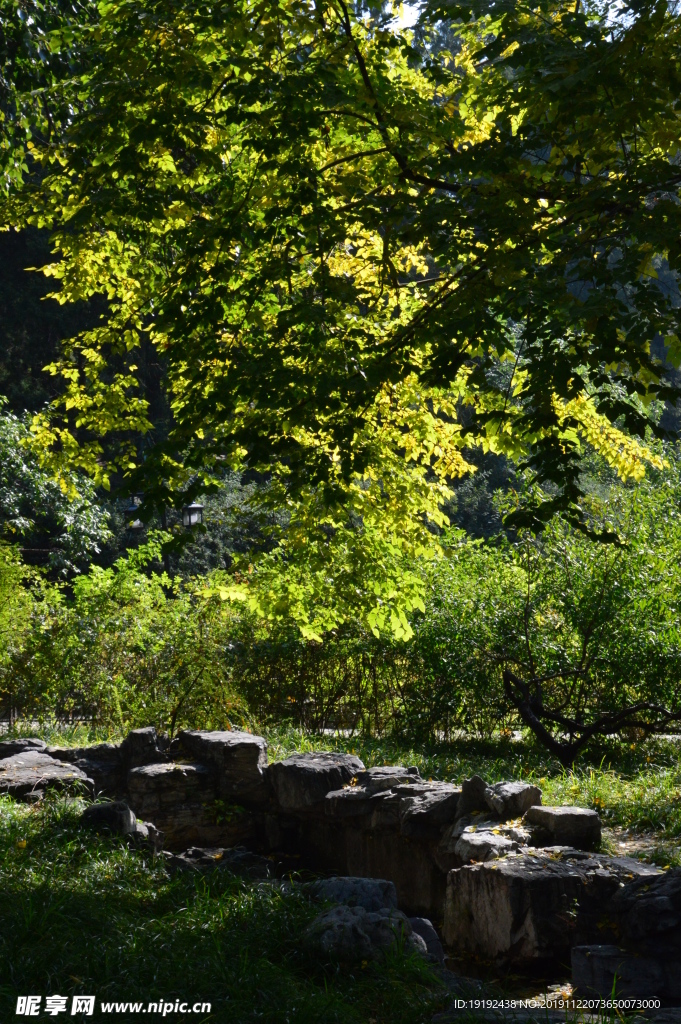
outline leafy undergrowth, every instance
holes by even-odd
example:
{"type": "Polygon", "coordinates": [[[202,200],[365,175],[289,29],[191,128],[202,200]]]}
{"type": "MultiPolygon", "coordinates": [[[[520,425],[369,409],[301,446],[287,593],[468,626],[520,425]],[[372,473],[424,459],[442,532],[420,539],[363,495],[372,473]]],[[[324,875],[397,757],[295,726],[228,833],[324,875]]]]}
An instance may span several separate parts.
{"type": "Polygon", "coordinates": [[[513,740],[481,741],[468,738],[427,748],[394,742],[341,736],[313,736],[293,730],[278,730],[268,733],[271,759],[286,756],[296,750],[337,749],[358,754],[367,766],[398,763],[417,766],[424,777],[456,782],[477,773],[490,782],[506,779],[521,779],[538,784],[542,790],[544,803],[553,805],[570,804],[591,807],[598,810],[607,826],[616,826],[637,832],[655,832],[664,851],[660,856],[666,864],[674,854],[664,841],[681,836],[681,744],[659,740],[636,744],[605,744],[592,750],[581,766],[569,771],[531,742],[513,740]]]}
{"type": "MultiPolygon", "coordinates": [[[[245,882],[223,871],[206,877],[179,875],[169,879],[161,860],[129,849],[122,841],[85,832],[76,825],[82,803],[48,800],[41,806],[31,807],[0,798],[0,1021],[15,1019],[16,996],[34,993],[68,996],[97,994],[95,1017],[102,1017],[99,1001],[203,1001],[212,1003],[211,1013],[186,1015],[172,1013],[166,1018],[174,1021],[291,1024],[412,1024],[428,1020],[445,1004],[442,988],[429,967],[417,957],[396,953],[381,963],[367,963],[355,969],[322,962],[305,952],[301,934],[318,909],[296,890],[284,892],[278,884],[245,882]]],[[[118,1019],[148,1021],[148,1015],[126,1013],[118,1019]]]]}

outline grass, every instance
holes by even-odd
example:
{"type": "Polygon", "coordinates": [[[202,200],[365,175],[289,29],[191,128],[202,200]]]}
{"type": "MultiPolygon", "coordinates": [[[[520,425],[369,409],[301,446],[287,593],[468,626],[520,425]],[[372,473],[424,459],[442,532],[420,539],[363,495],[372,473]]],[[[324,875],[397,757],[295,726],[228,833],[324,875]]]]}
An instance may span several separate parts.
{"type": "MultiPolygon", "coordinates": [[[[446,1001],[436,977],[420,960],[396,954],[384,962],[353,969],[319,961],[306,953],[301,933],[318,910],[301,894],[270,883],[247,883],[221,871],[209,877],[168,876],[162,864],[116,840],[83,833],[76,823],[81,804],[50,800],[30,807],[0,798],[0,1020],[13,1019],[17,994],[95,993],[100,1001],[206,1000],[213,1005],[210,1015],[185,1017],[196,1022],[270,1022],[274,1024],[412,1024],[428,1021],[446,1001]]],[[[539,783],[546,804],[577,804],[598,809],[606,825],[604,848],[611,853],[632,853],[662,866],[681,864],[681,749],[675,742],[653,741],[626,745],[611,743],[595,748],[573,772],[567,772],[532,742],[466,740],[431,746],[347,736],[313,736],[288,728],[267,731],[271,761],[304,750],[333,749],[357,753],[367,766],[398,763],[418,766],[423,776],[457,782],[477,772],[490,781],[518,778],[539,783]]],[[[82,726],[42,733],[50,742],[75,746],[111,737],[82,726]]],[[[124,1019],[148,1020],[149,1016],[127,1014],[124,1019]]]]}
{"type": "MultiPolygon", "coordinates": [[[[86,833],[76,825],[82,803],[48,799],[43,805],[30,807],[3,797],[0,801],[0,1021],[15,1019],[16,996],[31,993],[68,995],[79,994],[96,994],[98,1001],[210,1001],[211,1013],[196,1015],[169,1014],[172,1021],[291,1024],[411,1024],[428,1020],[444,1003],[443,989],[430,968],[420,958],[396,953],[381,963],[367,963],[356,969],[322,962],[306,953],[301,933],[319,910],[300,892],[283,890],[277,883],[247,883],[224,871],[205,877],[167,874],[161,860],[130,849],[122,841],[86,833]]],[[[149,1020],[143,1014],[126,1014],[120,1020],[149,1020]]]]}

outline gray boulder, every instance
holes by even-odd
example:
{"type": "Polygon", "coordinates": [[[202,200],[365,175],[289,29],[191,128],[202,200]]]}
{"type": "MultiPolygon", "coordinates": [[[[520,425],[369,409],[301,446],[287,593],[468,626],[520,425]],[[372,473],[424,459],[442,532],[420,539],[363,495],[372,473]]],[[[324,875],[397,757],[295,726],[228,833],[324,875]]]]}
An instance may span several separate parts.
{"type": "Polygon", "coordinates": [[[414,934],[408,918],[398,910],[383,908],[374,912],[370,912],[359,906],[352,907],[341,905],[322,912],[305,931],[305,942],[311,950],[331,959],[349,962],[378,959],[394,946],[403,945],[406,949],[418,951],[427,956],[427,948],[424,940],[414,934]]]}
{"type": "Polygon", "coordinates": [[[489,812],[489,807],[487,801],[488,784],[478,774],[462,782],[461,793],[458,803],[456,814],[457,819],[471,814],[475,812],[489,812]]]}
{"type": "MultiPolygon", "coordinates": [[[[159,740],[155,727],[149,726],[131,731],[118,748],[121,759],[126,769],[132,768],[144,765],[168,761],[167,755],[160,749],[159,740]]],[[[92,758],[96,760],[104,760],[104,758],[92,758]]]]}
{"type": "Polygon", "coordinates": [[[94,803],[85,809],[80,819],[80,825],[98,831],[109,832],[122,835],[127,835],[136,831],[137,821],[135,814],[125,802],[121,801],[111,802],[94,803]]]}
{"type": "Polygon", "coordinates": [[[598,850],[601,840],[601,820],[596,811],[572,806],[551,807],[541,806],[531,806],[523,816],[523,823],[531,828],[533,845],[543,847],[554,845],[568,846],[575,849],[587,851],[598,850]]]}
{"type": "Polygon", "coordinates": [[[46,750],[46,745],[44,741],[40,739],[31,737],[24,737],[0,742],[0,760],[22,753],[30,751],[42,752],[46,750]]]}
{"type": "Polygon", "coordinates": [[[215,769],[218,795],[223,799],[233,800],[246,806],[261,806],[268,802],[270,793],[267,778],[267,744],[264,738],[241,731],[211,731],[185,730],[179,733],[180,746],[193,757],[215,769]]]}
{"type": "Polygon", "coordinates": [[[429,959],[443,966],[446,958],[443,947],[437,932],[432,923],[429,919],[421,917],[410,917],[409,922],[412,927],[413,934],[421,937],[424,941],[429,959]]]}
{"type": "Polygon", "coordinates": [[[272,787],[280,809],[288,812],[305,811],[321,803],[329,792],[339,790],[353,779],[364,767],[362,761],[353,755],[331,752],[315,752],[294,755],[283,761],[273,763],[269,770],[272,787]]]}
{"type": "Polygon", "coordinates": [[[665,958],[674,957],[677,963],[681,964],[681,869],[675,868],[665,872],[653,879],[636,879],[622,888],[614,895],[611,907],[621,944],[636,953],[665,958]]]}
{"type": "Polygon", "coordinates": [[[455,820],[461,789],[446,783],[425,783],[405,786],[401,784],[395,788],[399,798],[399,822],[401,834],[408,838],[427,839],[436,839],[445,827],[455,820]]]}
{"type": "Polygon", "coordinates": [[[577,998],[609,998],[614,994],[619,998],[642,999],[659,999],[664,1002],[675,1001],[681,998],[681,958],[669,959],[659,959],[622,949],[614,945],[595,944],[574,947],[571,954],[572,966],[572,978],[574,993],[577,998]]]}
{"type": "Polygon", "coordinates": [[[466,829],[457,841],[454,850],[455,857],[459,864],[463,865],[473,862],[484,862],[496,859],[518,850],[518,843],[512,839],[492,830],[478,830],[466,829]]]}
{"type": "Polygon", "coordinates": [[[16,754],[0,761],[0,794],[6,794],[23,801],[40,798],[47,789],[55,789],[76,794],[92,794],[93,782],[83,771],[72,765],[62,763],[35,749],[30,749],[25,752],[16,754]]]}
{"type": "Polygon", "coordinates": [[[371,799],[373,794],[366,787],[353,785],[327,793],[324,802],[325,815],[335,819],[353,819],[370,818],[373,810],[371,799]]]}
{"type": "Polygon", "coordinates": [[[397,909],[397,892],[393,882],[380,879],[349,877],[345,876],[318,880],[307,885],[307,890],[314,898],[353,907],[360,907],[371,912],[383,909],[397,909]]]}
{"type": "Polygon", "coordinates": [[[355,781],[358,786],[363,787],[371,793],[375,793],[394,788],[398,785],[407,785],[422,781],[417,767],[387,766],[380,766],[367,769],[362,765],[362,770],[358,770],[355,781]]]}
{"type": "Polygon", "coordinates": [[[171,849],[185,849],[190,846],[229,846],[251,842],[255,828],[253,816],[240,806],[216,805],[215,772],[205,764],[168,762],[141,766],[130,770],[127,779],[130,804],[138,817],[150,821],[165,834],[166,845],[171,849]]]}
{"type": "Polygon", "coordinates": [[[157,855],[162,851],[164,842],[164,833],[158,829],[150,822],[143,822],[137,821],[135,829],[128,837],[129,841],[136,847],[147,851],[157,855]]]}
{"type": "Polygon", "coordinates": [[[487,787],[485,798],[488,807],[499,819],[506,821],[522,817],[530,807],[541,804],[542,797],[541,790],[536,786],[519,781],[500,782],[487,787]]]}
{"type": "Polygon", "coordinates": [[[164,834],[151,823],[138,821],[133,811],[124,801],[110,801],[91,804],[81,815],[80,824],[95,831],[115,834],[124,836],[136,847],[148,850],[155,854],[162,850],[164,834]]]}
{"type": "Polygon", "coordinates": [[[73,764],[86,773],[94,782],[95,793],[111,797],[121,796],[125,791],[125,777],[126,771],[119,746],[111,743],[101,743],[92,746],[79,748],[47,747],[45,752],[50,756],[59,760],[73,764]]]}
{"type": "Polygon", "coordinates": [[[611,926],[610,900],[620,887],[636,878],[654,879],[660,873],[658,869],[634,860],[556,848],[521,852],[487,862],[469,865],[449,871],[445,903],[444,938],[447,943],[462,953],[526,964],[536,960],[567,959],[572,946],[600,941],[609,937],[611,926]]]}

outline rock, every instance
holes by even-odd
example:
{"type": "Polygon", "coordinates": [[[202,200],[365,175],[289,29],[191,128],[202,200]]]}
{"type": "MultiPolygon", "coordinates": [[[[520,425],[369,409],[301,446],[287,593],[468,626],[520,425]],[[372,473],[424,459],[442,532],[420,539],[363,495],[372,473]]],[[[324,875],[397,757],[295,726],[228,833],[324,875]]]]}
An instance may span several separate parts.
{"type": "Polygon", "coordinates": [[[438,964],[443,965],[445,961],[445,956],[443,947],[438,935],[432,923],[429,919],[421,917],[410,917],[409,920],[414,935],[420,936],[423,940],[425,944],[427,953],[429,958],[438,964]]]}
{"type": "Polygon", "coordinates": [[[248,806],[260,806],[268,802],[270,793],[267,778],[267,743],[263,738],[246,732],[234,731],[209,732],[193,730],[185,730],[178,734],[182,748],[194,757],[215,769],[218,796],[248,806]]]}
{"type": "Polygon", "coordinates": [[[639,878],[622,888],[614,895],[611,906],[621,944],[634,952],[665,958],[672,956],[681,964],[681,868],[666,871],[654,879],[639,878]]]}
{"type": "Polygon", "coordinates": [[[371,913],[358,906],[352,907],[340,905],[322,912],[311,924],[305,932],[306,944],[315,952],[335,960],[354,962],[363,960],[378,959],[393,946],[403,944],[408,948],[414,948],[427,953],[424,941],[409,941],[413,934],[409,919],[398,910],[384,908],[371,913]]]}
{"type": "Polygon", "coordinates": [[[327,816],[338,819],[370,817],[374,807],[370,804],[372,793],[367,788],[360,786],[350,786],[343,789],[335,790],[326,794],[324,801],[324,811],[327,816]]]}
{"type": "Polygon", "coordinates": [[[325,751],[292,755],[284,761],[272,763],[269,770],[273,790],[280,808],[288,812],[304,811],[322,802],[329,792],[341,789],[343,785],[349,783],[364,767],[362,761],[353,755],[325,751]]]}
{"type": "Polygon", "coordinates": [[[393,883],[382,879],[375,879],[351,877],[334,877],[309,883],[306,888],[314,898],[353,907],[358,906],[372,912],[382,908],[397,909],[397,892],[393,883]]]}
{"type": "Polygon", "coordinates": [[[489,812],[489,807],[486,798],[488,787],[487,783],[477,774],[471,778],[466,780],[462,783],[461,792],[457,808],[457,819],[475,812],[489,812]]]}
{"type": "Polygon", "coordinates": [[[457,842],[454,849],[454,854],[459,864],[463,865],[472,862],[484,862],[501,857],[518,850],[518,843],[496,831],[466,829],[457,842]]]}
{"type": "Polygon", "coordinates": [[[272,877],[274,867],[273,862],[242,847],[228,848],[202,848],[192,847],[177,855],[166,854],[166,863],[171,873],[180,870],[204,873],[220,869],[225,869],[237,875],[254,879],[266,879],[272,877]]]}
{"type": "Polygon", "coordinates": [[[562,845],[586,851],[599,849],[601,838],[601,821],[596,811],[578,807],[568,806],[557,807],[531,806],[523,816],[523,823],[531,828],[533,845],[540,846],[562,845]]]}
{"type": "Polygon", "coordinates": [[[498,859],[454,869],[448,875],[444,920],[444,941],[462,953],[523,964],[544,959],[567,959],[571,946],[607,939],[610,925],[609,901],[622,884],[639,878],[653,879],[660,870],[633,860],[557,848],[521,852],[498,859]]]}
{"type": "Polygon", "coordinates": [[[136,831],[137,821],[135,814],[124,801],[94,803],[85,809],[80,819],[80,825],[99,831],[104,831],[122,835],[127,835],[136,831]]]}
{"type": "Polygon", "coordinates": [[[73,748],[47,747],[45,752],[57,759],[74,764],[93,780],[96,794],[102,794],[109,797],[120,797],[125,791],[125,777],[126,771],[119,746],[111,743],[102,743],[87,747],[73,748]]]}
{"type": "Polygon", "coordinates": [[[401,834],[409,838],[434,839],[439,836],[443,828],[455,820],[456,813],[461,790],[453,785],[444,783],[429,783],[422,785],[397,786],[396,791],[399,796],[399,822],[401,834]]]}
{"type": "Polygon", "coordinates": [[[78,767],[58,761],[39,751],[33,749],[0,760],[0,794],[6,794],[22,800],[29,800],[43,794],[47,788],[53,788],[78,794],[92,793],[93,782],[78,767]]]}
{"type": "Polygon", "coordinates": [[[414,766],[406,768],[399,766],[382,766],[365,769],[362,764],[362,770],[358,770],[355,780],[356,785],[363,787],[373,794],[385,790],[391,789],[398,785],[403,785],[422,781],[418,768],[414,766]]]}
{"type": "Polygon", "coordinates": [[[144,765],[168,761],[167,756],[159,747],[156,729],[152,726],[132,730],[120,745],[119,752],[126,769],[132,768],[144,765]]]}
{"type": "Polygon", "coordinates": [[[572,980],[576,998],[609,998],[614,994],[619,998],[644,999],[659,999],[664,1002],[681,999],[681,958],[660,960],[625,950],[613,945],[575,946],[572,950],[572,980]]]}
{"type": "Polygon", "coordinates": [[[155,855],[159,854],[162,851],[164,842],[164,833],[155,827],[152,823],[136,821],[136,825],[135,829],[128,837],[132,844],[137,847],[148,851],[155,855]]]}
{"type": "Polygon", "coordinates": [[[511,852],[510,848],[505,848],[505,842],[497,842],[497,836],[514,844],[515,848],[528,846],[531,840],[531,831],[518,822],[502,823],[489,819],[489,811],[485,813],[474,814],[461,818],[443,832],[442,837],[433,854],[436,862],[442,871],[446,872],[471,860],[488,859],[486,856],[476,857],[472,851],[469,856],[464,845],[458,845],[463,836],[469,837],[476,835],[483,837],[479,840],[473,840],[472,846],[482,851],[482,844],[489,842],[489,849],[495,848],[501,852],[511,852]],[[461,860],[465,854],[467,860],[461,860]]]}
{"type": "Polygon", "coordinates": [[[42,752],[46,750],[46,743],[41,739],[30,737],[7,740],[0,742],[0,760],[22,753],[33,750],[38,752],[42,752]]]}
{"type": "Polygon", "coordinates": [[[536,786],[517,781],[501,782],[487,787],[485,798],[488,808],[502,820],[506,821],[522,817],[529,808],[541,804],[542,797],[541,790],[536,786]]]}
{"type": "Polygon", "coordinates": [[[243,807],[216,805],[215,775],[211,767],[198,763],[185,764],[168,762],[137,767],[128,772],[128,787],[130,804],[138,817],[150,821],[165,833],[166,845],[171,849],[185,849],[189,846],[228,846],[249,842],[254,836],[254,819],[243,807]]]}

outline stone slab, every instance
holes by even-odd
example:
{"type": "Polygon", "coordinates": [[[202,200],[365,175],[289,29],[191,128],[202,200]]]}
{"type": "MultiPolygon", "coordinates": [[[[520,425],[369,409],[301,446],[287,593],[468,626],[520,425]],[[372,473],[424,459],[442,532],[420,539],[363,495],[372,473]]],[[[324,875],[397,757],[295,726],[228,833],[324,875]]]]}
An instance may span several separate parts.
{"type": "Polygon", "coordinates": [[[386,880],[344,876],[317,880],[307,884],[306,889],[313,898],[351,906],[359,906],[368,911],[376,911],[382,908],[397,909],[397,893],[394,883],[386,880]]]}
{"type": "Polygon", "coordinates": [[[52,788],[79,794],[91,793],[93,784],[83,771],[73,765],[60,762],[39,751],[34,749],[8,757],[0,761],[0,794],[6,794],[25,801],[52,788]]]}
{"type": "Polygon", "coordinates": [[[644,999],[659,999],[666,1003],[681,999],[681,957],[659,959],[622,949],[614,945],[595,944],[574,947],[571,954],[573,987],[577,998],[599,997],[606,999],[614,995],[619,998],[644,999]]]}
{"type": "Polygon", "coordinates": [[[267,744],[264,738],[242,731],[215,731],[185,730],[179,733],[180,746],[194,758],[214,768],[216,775],[218,796],[248,806],[264,806],[271,796],[268,783],[267,744]]]}
{"type": "Polygon", "coordinates": [[[43,752],[47,749],[44,741],[38,738],[30,737],[24,737],[0,742],[0,761],[17,754],[22,753],[32,750],[39,752],[43,752]]]}
{"type": "Polygon", "coordinates": [[[522,821],[531,828],[533,833],[533,844],[537,846],[563,845],[586,851],[598,850],[601,839],[601,819],[596,811],[584,808],[569,806],[552,807],[546,806],[532,806],[526,812],[522,821]]]}
{"type": "Polygon", "coordinates": [[[611,918],[608,904],[621,885],[643,877],[653,879],[660,870],[633,860],[557,848],[552,850],[524,851],[485,863],[479,863],[451,870],[448,875],[444,920],[444,940],[460,953],[521,964],[552,959],[568,960],[571,946],[607,939],[611,918]]]}
{"type": "Polygon", "coordinates": [[[282,761],[274,763],[268,768],[273,792],[278,805],[284,812],[299,812],[308,810],[320,804],[330,792],[339,790],[364,769],[363,763],[357,756],[341,753],[321,751],[294,755],[282,761]]]}

